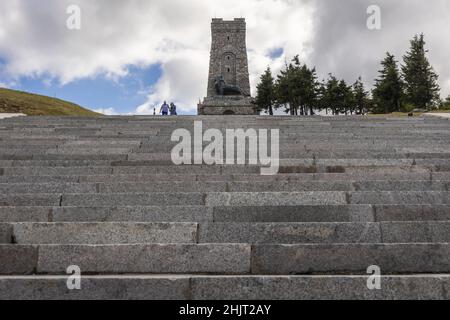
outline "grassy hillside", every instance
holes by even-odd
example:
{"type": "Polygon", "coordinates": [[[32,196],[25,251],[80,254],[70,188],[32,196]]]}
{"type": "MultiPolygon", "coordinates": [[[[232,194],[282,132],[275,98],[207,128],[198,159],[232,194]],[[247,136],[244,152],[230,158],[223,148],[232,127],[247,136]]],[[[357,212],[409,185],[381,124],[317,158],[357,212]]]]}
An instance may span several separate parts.
{"type": "Polygon", "coordinates": [[[95,116],[99,114],[81,107],[81,106],[58,99],[14,90],[0,88],[0,113],[22,113],[31,116],[95,116]]]}

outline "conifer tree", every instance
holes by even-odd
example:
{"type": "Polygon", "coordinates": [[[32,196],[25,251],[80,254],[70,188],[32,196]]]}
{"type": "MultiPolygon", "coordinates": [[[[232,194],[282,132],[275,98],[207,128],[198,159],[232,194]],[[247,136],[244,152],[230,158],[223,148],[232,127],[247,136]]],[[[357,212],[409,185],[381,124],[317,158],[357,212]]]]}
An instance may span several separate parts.
{"type": "Polygon", "coordinates": [[[427,51],[425,48],[424,34],[420,35],[416,35],[411,41],[411,47],[410,49],[403,58],[404,62],[402,66],[402,70],[405,83],[405,93],[407,102],[417,107],[425,109],[431,109],[436,104],[439,99],[439,93],[440,89],[437,83],[438,77],[428,60],[426,56],[427,51]]]}
{"type": "Polygon", "coordinates": [[[355,102],[356,113],[360,115],[364,115],[367,111],[369,106],[369,93],[366,91],[363,83],[361,77],[359,77],[357,81],[353,84],[353,90],[355,102]]]}
{"type": "Polygon", "coordinates": [[[274,79],[270,67],[267,67],[266,72],[260,77],[260,82],[257,86],[257,95],[255,100],[259,111],[265,111],[269,113],[269,115],[274,115],[275,99],[275,88],[274,79]]]}
{"type": "Polygon", "coordinates": [[[402,106],[403,92],[403,84],[395,57],[388,52],[385,59],[381,62],[382,68],[379,72],[379,77],[376,81],[375,87],[372,92],[374,101],[374,108],[373,112],[378,113],[390,113],[400,111],[402,106]]]}

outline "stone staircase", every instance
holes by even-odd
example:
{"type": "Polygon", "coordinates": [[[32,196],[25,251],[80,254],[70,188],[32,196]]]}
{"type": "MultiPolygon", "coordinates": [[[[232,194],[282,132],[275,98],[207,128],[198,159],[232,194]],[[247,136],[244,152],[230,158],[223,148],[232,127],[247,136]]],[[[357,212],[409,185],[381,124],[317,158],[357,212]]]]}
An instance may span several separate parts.
{"type": "Polygon", "coordinates": [[[0,120],[0,299],[374,299],[450,299],[450,126],[448,120],[436,118],[410,118],[406,119],[370,117],[300,118],[282,117],[178,117],[24,118],[0,120]],[[174,166],[170,158],[172,131],[179,128],[192,129],[194,120],[202,120],[204,128],[253,128],[280,129],[281,172],[275,176],[262,176],[258,166],[174,166]],[[82,271],[81,290],[68,290],[67,285],[67,267],[78,265],[82,271]],[[382,272],[381,290],[369,290],[367,269],[373,265],[379,266],[382,272]]]}

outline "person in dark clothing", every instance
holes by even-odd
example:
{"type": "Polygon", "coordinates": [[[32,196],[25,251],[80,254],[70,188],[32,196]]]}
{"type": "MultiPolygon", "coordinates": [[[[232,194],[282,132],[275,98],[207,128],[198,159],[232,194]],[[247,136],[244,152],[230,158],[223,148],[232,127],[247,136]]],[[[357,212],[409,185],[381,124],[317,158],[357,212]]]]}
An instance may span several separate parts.
{"type": "Polygon", "coordinates": [[[176,105],[172,102],[170,105],[170,112],[172,116],[176,116],[177,114],[177,109],[176,105]]]}

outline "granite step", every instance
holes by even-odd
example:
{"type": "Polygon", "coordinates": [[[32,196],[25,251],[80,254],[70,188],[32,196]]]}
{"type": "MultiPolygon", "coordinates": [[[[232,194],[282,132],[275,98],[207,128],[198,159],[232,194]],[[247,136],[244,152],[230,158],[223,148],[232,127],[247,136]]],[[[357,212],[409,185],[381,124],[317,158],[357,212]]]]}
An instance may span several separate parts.
{"type": "Polygon", "coordinates": [[[168,192],[138,193],[122,193],[94,194],[90,193],[80,194],[0,194],[0,207],[23,206],[39,206],[43,207],[54,206],[76,206],[99,207],[132,206],[142,206],[205,205],[210,207],[227,206],[286,206],[309,205],[384,205],[450,205],[450,192],[428,191],[378,191],[356,192],[330,191],[309,191],[304,192],[226,192],[206,193],[196,192],[172,193],[168,192]]]}
{"type": "Polygon", "coordinates": [[[371,181],[450,181],[450,172],[431,172],[427,171],[419,172],[366,172],[361,171],[353,173],[294,173],[290,174],[286,173],[273,176],[263,176],[259,174],[191,174],[188,172],[173,174],[129,174],[75,175],[41,175],[37,176],[33,175],[28,176],[24,175],[0,175],[0,183],[46,183],[67,182],[100,183],[150,183],[156,181],[199,181],[222,182],[231,181],[244,182],[263,182],[286,181],[296,182],[307,181],[358,181],[358,182],[371,181]]]}
{"type": "Polygon", "coordinates": [[[440,273],[449,273],[450,265],[450,245],[446,243],[418,243],[402,244],[395,243],[391,244],[295,244],[289,245],[261,244],[252,246],[252,274],[275,274],[279,275],[296,274],[364,274],[370,265],[380,266],[382,274],[440,273]]]}
{"type": "Polygon", "coordinates": [[[446,243],[435,243],[351,244],[188,244],[82,245],[0,245],[0,274],[7,275],[32,274],[65,274],[67,266],[78,265],[85,274],[122,274],[126,273],[139,274],[143,273],[168,274],[194,273],[199,274],[244,274],[267,275],[312,274],[366,274],[368,266],[379,265],[383,274],[440,273],[450,273],[450,245],[446,243]]]}
{"type": "Polygon", "coordinates": [[[213,220],[216,222],[372,222],[395,221],[450,221],[450,205],[407,205],[313,205],[283,206],[239,206],[213,207],[213,220]]]}
{"type": "Polygon", "coordinates": [[[7,207],[0,207],[0,222],[200,222],[275,222],[279,223],[286,222],[374,222],[397,221],[450,221],[450,205],[407,205],[308,205],[286,206],[225,206],[214,207],[181,205],[177,206],[124,206],[98,207],[94,206],[88,207],[83,206],[67,207],[29,207],[25,206],[7,207]]]}
{"type": "Polygon", "coordinates": [[[216,182],[206,181],[180,181],[163,182],[159,181],[153,181],[150,183],[135,182],[121,183],[0,183],[0,193],[8,194],[33,193],[125,193],[168,192],[262,192],[286,192],[321,191],[432,191],[448,191],[450,185],[450,181],[366,181],[362,182],[350,181],[337,181],[333,180],[323,181],[278,181],[230,182],[220,181],[216,182]]]}
{"type": "Polygon", "coordinates": [[[132,244],[155,243],[197,243],[197,223],[133,223],[129,222],[103,223],[15,223],[7,225],[0,224],[0,235],[4,234],[3,229],[9,226],[12,227],[12,238],[16,244],[132,244]]]}
{"type": "Polygon", "coordinates": [[[276,206],[309,205],[319,204],[334,205],[357,204],[389,204],[393,205],[397,204],[424,205],[435,205],[450,204],[450,192],[444,192],[405,191],[383,191],[358,192],[320,191],[315,191],[311,192],[282,192],[232,193],[207,193],[205,199],[205,205],[210,206],[276,206]]]}
{"type": "Polygon", "coordinates": [[[0,224],[0,243],[35,244],[133,244],[156,243],[220,243],[283,244],[307,244],[371,243],[445,243],[450,242],[450,221],[440,221],[436,222],[390,222],[374,223],[350,222],[319,223],[315,222],[293,223],[235,223],[231,222],[223,223],[141,223],[121,222],[107,223],[101,222],[82,223],[78,222],[62,223],[22,223],[0,224]]]}
{"type": "Polygon", "coordinates": [[[128,273],[135,274],[148,273],[179,274],[186,273],[209,274],[250,274],[250,266],[251,246],[244,244],[140,244],[128,245],[122,244],[96,245],[10,245],[4,244],[0,246],[0,275],[36,274],[49,274],[53,275],[64,274],[69,266],[77,264],[85,274],[123,274],[128,273]]]}
{"type": "Polygon", "coordinates": [[[221,243],[284,244],[310,244],[375,243],[450,243],[450,222],[438,221],[440,222],[394,222],[372,223],[291,223],[235,223],[231,222],[221,223],[200,223],[198,231],[198,243],[221,243]]]}
{"type": "Polygon", "coordinates": [[[450,300],[450,276],[446,274],[426,275],[422,274],[381,276],[381,290],[369,290],[367,286],[368,276],[329,275],[301,276],[202,276],[190,274],[182,275],[108,275],[100,276],[84,275],[81,282],[82,290],[67,290],[67,276],[0,276],[0,300],[141,300],[297,300],[328,300],[332,299],[353,300],[450,300]]]}

